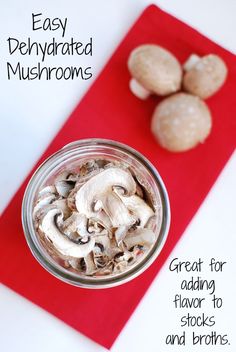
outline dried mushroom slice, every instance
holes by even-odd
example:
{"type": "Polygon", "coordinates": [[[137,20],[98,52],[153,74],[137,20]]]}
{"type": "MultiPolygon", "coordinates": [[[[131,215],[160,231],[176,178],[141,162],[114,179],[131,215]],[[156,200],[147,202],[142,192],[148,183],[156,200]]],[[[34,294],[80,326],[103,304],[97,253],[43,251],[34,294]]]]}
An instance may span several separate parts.
{"type": "Polygon", "coordinates": [[[113,190],[114,185],[122,188],[127,196],[134,194],[136,190],[136,185],[132,176],[129,172],[122,169],[114,168],[110,168],[103,171],[86,182],[78,191],[76,195],[76,207],[79,212],[84,214],[88,217],[97,217],[102,208],[109,217],[113,226],[117,227],[129,223],[129,224],[133,222],[132,216],[128,214],[127,210],[124,206],[123,203],[117,196],[113,190]],[[117,206],[120,209],[119,214],[116,210],[117,206]]]}
{"type": "Polygon", "coordinates": [[[128,210],[130,210],[135,217],[139,222],[138,226],[141,227],[145,227],[145,226],[148,221],[150,217],[154,215],[154,211],[151,208],[143,199],[136,195],[132,195],[134,196],[126,197],[122,197],[121,195],[121,199],[128,210]]]}
{"type": "Polygon", "coordinates": [[[84,243],[75,243],[69,239],[66,235],[61,232],[57,224],[57,218],[63,216],[61,211],[57,209],[49,210],[42,220],[40,228],[48,239],[52,242],[55,247],[62,255],[70,257],[80,258],[84,257],[89,254],[92,250],[95,244],[95,240],[91,237],[88,242],[84,243]]]}
{"type": "Polygon", "coordinates": [[[150,248],[152,244],[154,244],[156,238],[155,234],[152,230],[144,228],[140,229],[137,229],[134,231],[128,234],[127,235],[124,240],[124,242],[128,249],[129,249],[137,245],[144,245],[148,247],[146,248],[150,248]]]}

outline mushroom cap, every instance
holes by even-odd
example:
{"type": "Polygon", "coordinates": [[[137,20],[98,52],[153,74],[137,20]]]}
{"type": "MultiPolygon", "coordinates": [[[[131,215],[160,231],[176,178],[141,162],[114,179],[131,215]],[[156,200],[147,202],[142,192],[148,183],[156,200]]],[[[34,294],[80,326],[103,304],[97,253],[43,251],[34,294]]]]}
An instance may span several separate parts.
{"type": "Polygon", "coordinates": [[[182,76],[182,69],[180,64],[173,54],[161,47],[157,45],[151,44],[139,46],[132,51],[129,57],[128,62],[128,67],[131,74],[143,87],[151,92],[162,96],[175,92],[180,89],[182,76]]]}
{"type": "Polygon", "coordinates": [[[227,76],[227,67],[223,60],[218,56],[213,54],[209,54],[199,59],[184,75],[183,80],[183,84],[184,90],[190,93],[198,96],[203,99],[207,98],[213,95],[217,91],[221,88],[225,81],[227,76]]]}
{"type": "Polygon", "coordinates": [[[166,148],[167,150],[176,152],[185,151],[194,147],[200,142],[202,143],[209,134],[212,127],[211,114],[206,104],[198,97],[184,93],[178,93],[163,100],[157,107],[154,112],[152,119],[151,128],[154,135],[162,147],[166,148]]]}

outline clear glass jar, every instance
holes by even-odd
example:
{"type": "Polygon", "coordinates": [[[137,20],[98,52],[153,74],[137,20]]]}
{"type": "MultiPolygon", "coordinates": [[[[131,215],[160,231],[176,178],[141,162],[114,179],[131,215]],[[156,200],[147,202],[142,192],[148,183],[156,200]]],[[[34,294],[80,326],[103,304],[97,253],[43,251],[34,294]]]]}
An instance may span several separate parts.
{"type": "Polygon", "coordinates": [[[36,171],[29,182],[24,195],[22,206],[22,220],[25,236],[28,244],[33,255],[44,268],[59,279],[76,286],[88,288],[102,288],[111,287],[122,284],[141,274],[156,259],[163,247],[167,237],[170,223],[170,210],[167,192],[162,180],[159,174],[153,165],[141,154],[128,146],[111,140],[99,139],[86,139],[73,142],[55,153],[42,163],[36,171]],[[112,276],[93,277],[87,276],[82,276],[68,270],[55,261],[48,253],[39,240],[33,221],[33,211],[35,199],[38,192],[43,186],[48,184],[59,174],[66,169],[72,170],[79,163],[84,162],[95,158],[102,158],[125,163],[144,180],[151,188],[155,203],[158,209],[158,217],[156,223],[155,230],[157,238],[156,241],[148,253],[142,260],[125,272],[112,276]]]}

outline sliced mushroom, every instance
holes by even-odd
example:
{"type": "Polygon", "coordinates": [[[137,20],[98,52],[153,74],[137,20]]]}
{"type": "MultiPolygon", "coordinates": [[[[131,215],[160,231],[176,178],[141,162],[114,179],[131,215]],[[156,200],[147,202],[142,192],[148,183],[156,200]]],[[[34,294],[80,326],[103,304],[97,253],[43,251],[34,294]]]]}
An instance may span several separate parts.
{"type": "Polygon", "coordinates": [[[224,61],[218,56],[213,54],[206,55],[201,58],[193,53],[184,65],[185,73],[183,79],[183,86],[185,90],[190,93],[198,96],[203,99],[210,97],[220,89],[224,83],[226,79],[228,70],[226,65],[224,61]]]}
{"type": "Polygon", "coordinates": [[[162,147],[170,151],[178,152],[185,151],[194,147],[199,143],[203,143],[209,134],[212,126],[211,114],[206,104],[198,97],[184,93],[178,93],[165,99],[159,104],[154,112],[152,119],[151,128],[154,135],[162,147]]]}
{"type": "Polygon", "coordinates": [[[128,68],[133,78],[130,82],[130,88],[133,93],[134,94],[141,99],[146,99],[151,94],[155,94],[163,96],[173,93],[179,90],[181,85],[182,73],[181,65],[180,64],[174,55],[167,50],[157,45],[151,45],[142,45],[134,49],[131,53],[128,60],[128,68]]]}
{"type": "Polygon", "coordinates": [[[124,240],[124,242],[128,249],[132,248],[133,246],[140,245],[144,245],[148,247],[148,248],[155,242],[156,238],[155,234],[152,230],[144,228],[139,228],[141,229],[136,229],[136,230],[132,232],[127,234],[124,240]]]}
{"type": "MultiPolygon", "coordinates": [[[[123,203],[118,195],[113,192],[111,192],[100,196],[102,198],[98,201],[101,202],[101,206],[109,217],[111,221],[113,227],[128,226],[130,226],[136,222],[136,221],[135,217],[131,215],[124,203],[123,203]]],[[[126,197],[129,198],[131,197],[126,197]]]]}
{"type": "Polygon", "coordinates": [[[51,209],[47,213],[42,220],[41,226],[40,227],[43,232],[48,239],[52,242],[55,247],[62,255],[71,257],[80,258],[87,256],[92,250],[94,248],[95,242],[94,238],[90,238],[88,242],[84,244],[77,244],[73,242],[65,235],[60,231],[57,225],[57,217],[62,217],[63,215],[61,211],[57,209],[51,209]]]}
{"type": "Polygon", "coordinates": [[[134,180],[130,173],[124,170],[116,168],[110,168],[105,170],[88,180],[78,191],[76,195],[76,207],[79,212],[86,215],[88,217],[98,217],[101,212],[101,207],[111,220],[113,226],[117,227],[124,225],[131,224],[134,220],[127,210],[122,202],[112,189],[115,186],[121,187],[125,192],[129,196],[135,193],[136,189],[136,185],[134,180]],[[95,205],[99,200],[99,207],[95,205]]]}
{"type": "Polygon", "coordinates": [[[128,197],[124,197],[120,196],[127,209],[131,211],[134,216],[135,216],[136,220],[140,220],[139,225],[141,227],[145,227],[146,224],[149,219],[154,213],[150,206],[146,203],[143,199],[136,195],[135,195],[128,197]]]}

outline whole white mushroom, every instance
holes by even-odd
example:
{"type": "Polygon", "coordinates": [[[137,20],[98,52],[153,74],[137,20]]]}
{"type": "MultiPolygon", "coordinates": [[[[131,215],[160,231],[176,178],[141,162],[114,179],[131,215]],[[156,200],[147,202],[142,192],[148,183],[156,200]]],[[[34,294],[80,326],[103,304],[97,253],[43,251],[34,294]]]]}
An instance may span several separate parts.
{"type": "Polygon", "coordinates": [[[198,97],[184,93],[177,93],[165,99],[159,104],[155,110],[152,118],[151,129],[155,137],[161,146],[169,151],[178,152],[185,151],[194,147],[199,143],[203,143],[209,134],[212,126],[211,114],[206,104],[198,97]]]}
{"type": "Polygon", "coordinates": [[[198,96],[203,99],[205,99],[211,96],[215,93],[221,88],[225,81],[227,76],[227,67],[223,60],[219,56],[212,54],[207,55],[202,57],[202,58],[194,54],[185,62],[184,67],[185,73],[183,79],[183,86],[184,90],[190,93],[198,96]]]}
{"type": "Polygon", "coordinates": [[[130,88],[134,95],[135,95],[141,99],[146,99],[151,94],[163,96],[176,92],[180,89],[182,77],[182,69],[180,64],[174,55],[167,50],[157,45],[151,44],[147,44],[136,47],[131,53],[128,60],[128,68],[133,78],[130,80],[130,88]]]}

